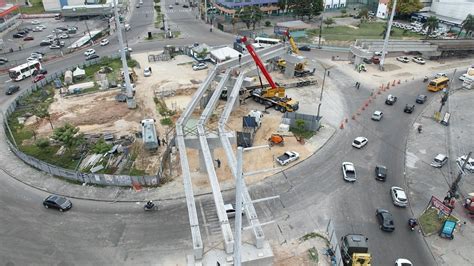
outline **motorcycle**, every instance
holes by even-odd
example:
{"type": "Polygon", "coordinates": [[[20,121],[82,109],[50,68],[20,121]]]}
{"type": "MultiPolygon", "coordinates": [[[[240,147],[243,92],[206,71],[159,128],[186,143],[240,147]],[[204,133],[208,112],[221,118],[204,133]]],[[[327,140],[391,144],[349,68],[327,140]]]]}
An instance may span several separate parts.
{"type": "Polygon", "coordinates": [[[149,211],[153,211],[158,210],[158,206],[154,204],[151,204],[147,203],[146,205],[145,203],[144,210],[145,212],[149,211]]]}
{"type": "Polygon", "coordinates": [[[418,133],[421,133],[422,131],[422,126],[420,125],[417,127],[418,133]]]}
{"type": "Polygon", "coordinates": [[[423,80],[423,82],[427,82],[429,78],[426,76],[425,76],[423,80]]]}
{"type": "Polygon", "coordinates": [[[416,227],[418,224],[416,219],[412,218],[411,217],[408,221],[408,226],[410,227],[411,231],[414,231],[416,227]]]}

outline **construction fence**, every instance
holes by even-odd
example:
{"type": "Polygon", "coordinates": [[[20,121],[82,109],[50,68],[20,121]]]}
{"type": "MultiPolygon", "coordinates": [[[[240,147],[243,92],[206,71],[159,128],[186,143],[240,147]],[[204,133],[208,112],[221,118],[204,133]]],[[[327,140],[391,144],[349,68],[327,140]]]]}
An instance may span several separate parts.
{"type": "MultiPolygon", "coordinates": [[[[165,174],[164,172],[165,164],[168,163],[171,165],[171,159],[170,155],[174,144],[174,131],[167,132],[164,136],[167,145],[162,158],[158,172],[153,176],[140,176],[118,175],[103,174],[83,173],[79,171],[62,168],[40,160],[26,154],[19,150],[8,125],[8,118],[16,109],[20,100],[28,96],[33,92],[42,88],[57,78],[61,78],[67,70],[73,70],[77,67],[84,68],[99,63],[100,60],[91,60],[79,65],[67,68],[47,76],[47,77],[29,88],[20,92],[15,101],[10,104],[4,114],[4,130],[7,137],[6,140],[12,152],[19,158],[27,164],[35,168],[52,175],[64,178],[68,180],[80,183],[114,186],[120,186],[127,187],[140,185],[141,186],[154,186],[159,185],[161,180],[165,174]]],[[[119,58],[119,55],[112,55],[111,59],[119,58]]],[[[171,175],[171,167],[169,174],[171,175]]]]}
{"type": "Polygon", "coordinates": [[[298,127],[297,126],[297,121],[299,120],[304,121],[303,125],[305,130],[311,131],[315,131],[319,130],[320,126],[321,126],[320,121],[322,117],[320,115],[319,117],[314,115],[303,114],[292,112],[286,112],[283,117],[283,123],[288,125],[292,128],[298,127]]]}

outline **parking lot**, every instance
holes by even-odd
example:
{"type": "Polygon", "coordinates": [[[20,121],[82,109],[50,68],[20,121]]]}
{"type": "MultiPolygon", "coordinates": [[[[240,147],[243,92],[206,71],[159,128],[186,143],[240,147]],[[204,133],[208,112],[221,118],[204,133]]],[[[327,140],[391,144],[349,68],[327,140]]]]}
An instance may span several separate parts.
{"type": "Polygon", "coordinates": [[[15,66],[26,62],[26,58],[28,58],[32,52],[40,52],[45,54],[44,59],[50,58],[61,55],[61,52],[66,53],[70,52],[67,47],[69,46],[87,33],[87,28],[91,31],[99,27],[103,28],[103,21],[100,19],[92,19],[83,21],[73,20],[64,21],[62,20],[56,20],[53,18],[47,18],[45,19],[33,19],[23,20],[18,26],[3,34],[4,47],[3,48],[1,57],[6,57],[9,61],[0,67],[2,68],[6,68],[15,66]],[[72,28],[77,28],[75,33],[70,32],[60,38],[63,43],[62,49],[51,49],[49,45],[40,46],[41,41],[51,38],[60,37],[64,32],[57,31],[57,28],[69,29],[72,28]],[[28,33],[21,38],[19,34],[14,39],[14,35],[20,31],[24,31],[25,27],[29,29],[28,33]],[[42,31],[38,30],[38,28],[44,28],[42,31]],[[27,37],[31,37],[33,38],[24,39],[27,37]]]}

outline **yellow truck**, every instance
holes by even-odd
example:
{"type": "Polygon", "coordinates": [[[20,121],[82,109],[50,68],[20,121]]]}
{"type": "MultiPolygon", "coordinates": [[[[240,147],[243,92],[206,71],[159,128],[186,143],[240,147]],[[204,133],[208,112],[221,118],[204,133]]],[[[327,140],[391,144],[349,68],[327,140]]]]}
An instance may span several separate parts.
{"type": "Polygon", "coordinates": [[[342,237],[340,245],[341,247],[341,255],[345,266],[371,266],[371,256],[368,249],[368,238],[363,235],[359,234],[349,234],[342,237]]]}

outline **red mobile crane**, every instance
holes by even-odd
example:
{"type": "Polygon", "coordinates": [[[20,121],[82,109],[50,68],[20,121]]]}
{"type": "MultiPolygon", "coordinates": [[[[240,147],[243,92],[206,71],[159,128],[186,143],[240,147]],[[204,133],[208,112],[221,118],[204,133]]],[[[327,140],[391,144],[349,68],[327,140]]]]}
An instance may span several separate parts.
{"type": "Polygon", "coordinates": [[[292,112],[298,110],[299,106],[299,102],[290,98],[286,97],[285,88],[279,86],[275,83],[262,62],[255,51],[252,45],[248,40],[246,36],[241,38],[241,42],[245,44],[247,50],[257,65],[258,68],[264,75],[271,87],[253,89],[251,92],[251,96],[255,101],[265,105],[269,108],[272,107],[276,110],[283,112],[292,112]]]}

